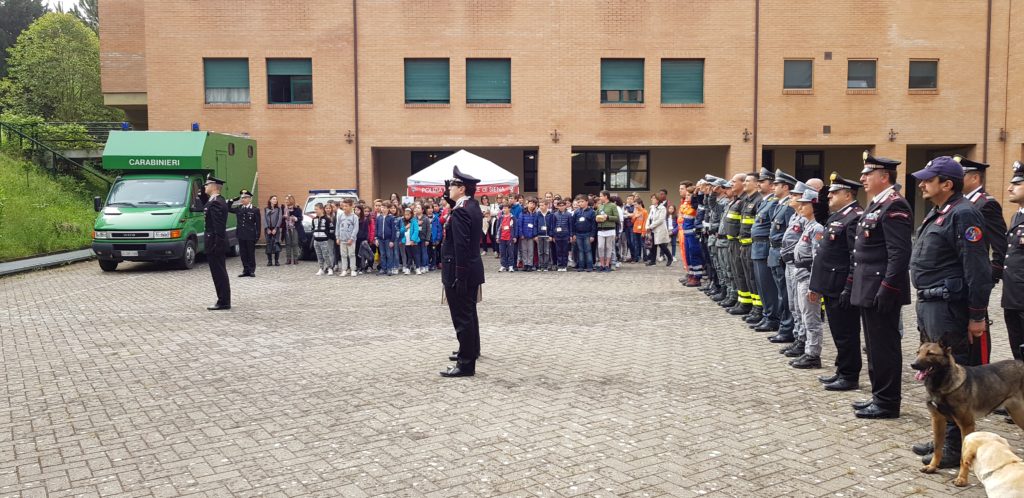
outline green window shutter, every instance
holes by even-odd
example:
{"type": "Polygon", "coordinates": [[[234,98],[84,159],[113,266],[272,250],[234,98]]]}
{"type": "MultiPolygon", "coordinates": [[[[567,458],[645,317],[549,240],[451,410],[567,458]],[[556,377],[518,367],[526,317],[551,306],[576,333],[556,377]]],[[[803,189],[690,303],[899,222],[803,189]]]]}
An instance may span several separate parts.
{"type": "Polygon", "coordinates": [[[311,59],[267,59],[267,72],[268,76],[312,76],[311,59]]]}
{"type": "Polygon", "coordinates": [[[644,78],[644,59],[601,59],[601,91],[616,90],[643,90],[644,78]]]}
{"type": "Polygon", "coordinates": [[[205,88],[249,88],[249,76],[248,59],[203,59],[205,88]]]}
{"type": "Polygon", "coordinates": [[[466,71],[467,103],[511,103],[510,59],[467,59],[466,71]]]}
{"type": "Polygon", "coordinates": [[[663,59],[661,77],[661,99],[663,103],[696,104],[703,103],[704,69],[704,60],[677,60],[663,59]]]}
{"type": "Polygon", "coordinates": [[[784,60],[784,89],[812,89],[812,84],[813,65],[811,60],[784,60]]]}
{"type": "Polygon", "coordinates": [[[449,72],[449,59],[405,59],[405,103],[450,103],[449,72]]]}

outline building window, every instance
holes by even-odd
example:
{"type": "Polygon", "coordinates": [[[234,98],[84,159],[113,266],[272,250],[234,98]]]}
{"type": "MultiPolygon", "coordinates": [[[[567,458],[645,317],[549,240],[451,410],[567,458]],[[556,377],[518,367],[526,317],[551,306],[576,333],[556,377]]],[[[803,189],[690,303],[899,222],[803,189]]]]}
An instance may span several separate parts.
{"type": "Polygon", "coordinates": [[[644,75],[644,59],[601,59],[601,103],[643,103],[644,75]]]}
{"type": "Polygon", "coordinates": [[[796,151],[795,177],[800,181],[806,181],[812,178],[823,178],[824,170],[823,155],[823,151],[796,151]]]}
{"type": "Polygon", "coordinates": [[[228,155],[230,156],[234,156],[235,154],[235,144],[233,143],[229,143],[228,146],[228,155]]]}
{"type": "Polygon", "coordinates": [[[453,154],[453,151],[411,151],[411,174],[416,174],[429,166],[453,154]]]}
{"type": "Polygon", "coordinates": [[[238,59],[203,59],[204,71],[205,102],[209,104],[215,104],[224,103],[231,104],[250,103],[250,91],[248,59],[240,58],[238,59]]]}
{"type": "Polygon", "coordinates": [[[466,59],[466,91],[467,103],[511,103],[511,78],[510,59],[466,59]]]}
{"type": "Polygon", "coordinates": [[[622,191],[649,190],[649,170],[648,151],[587,151],[572,153],[573,186],[574,192],[596,192],[601,190],[622,191]]]}
{"type": "Polygon", "coordinates": [[[523,167],[524,171],[523,178],[523,186],[522,191],[527,192],[538,192],[538,185],[537,187],[538,180],[537,151],[524,151],[523,158],[523,167]]]}
{"type": "Polygon", "coordinates": [[[784,60],[784,89],[812,89],[813,64],[813,60],[784,60]]]}
{"type": "Polygon", "coordinates": [[[405,99],[406,104],[445,104],[450,103],[449,72],[449,59],[405,59],[404,65],[405,99]]]}
{"type": "Polygon", "coordinates": [[[704,68],[704,59],[663,59],[661,65],[661,102],[671,104],[703,104],[704,68]]]}
{"type": "Polygon", "coordinates": [[[848,76],[847,89],[876,89],[876,60],[848,60],[848,76]]]}
{"type": "Polygon", "coordinates": [[[247,148],[247,157],[250,158],[250,159],[254,157],[254,147],[251,145],[250,144],[247,148]]]}
{"type": "Polygon", "coordinates": [[[938,60],[911,60],[909,67],[909,89],[937,89],[937,70],[938,60]]]}
{"type": "Polygon", "coordinates": [[[311,59],[267,59],[268,91],[268,102],[272,104],[311,104],[313,100],[312,89],[312,76],[311,59]]]}

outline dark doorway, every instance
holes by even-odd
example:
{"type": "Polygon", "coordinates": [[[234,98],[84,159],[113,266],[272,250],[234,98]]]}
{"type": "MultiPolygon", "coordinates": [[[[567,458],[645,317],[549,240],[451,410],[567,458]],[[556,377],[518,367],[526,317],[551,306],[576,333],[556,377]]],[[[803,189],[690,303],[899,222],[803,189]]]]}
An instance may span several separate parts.
{"type": "Polygon", "coordinates": [[[796,178],[800,181],[806,182],[808,179],[815,178],[823,179],[824,171],[824,166],[823,151],[796,151],[796,178]]]}

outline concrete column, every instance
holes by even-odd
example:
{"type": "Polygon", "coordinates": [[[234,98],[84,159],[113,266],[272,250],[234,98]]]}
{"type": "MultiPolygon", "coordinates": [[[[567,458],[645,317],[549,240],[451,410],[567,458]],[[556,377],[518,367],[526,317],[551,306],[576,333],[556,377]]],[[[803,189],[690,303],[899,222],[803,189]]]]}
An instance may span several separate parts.
{"type": "Polygon", "coordinates": [[[571,145],[567,144],[551,144],[538,146],[538,191],[542,194],[548,191],[560,194],[564,197],[576,194],[571,191],[572,184],[571,145]]]}

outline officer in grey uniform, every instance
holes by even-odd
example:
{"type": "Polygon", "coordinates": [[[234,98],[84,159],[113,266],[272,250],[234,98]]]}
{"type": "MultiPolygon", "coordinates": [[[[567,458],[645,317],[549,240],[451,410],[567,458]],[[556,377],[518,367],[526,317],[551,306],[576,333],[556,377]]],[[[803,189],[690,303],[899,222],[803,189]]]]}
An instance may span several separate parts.
{"type": "Polygon", "coordinates": [[[749,326],[757,332],[773,332],[779,330],[778,290],[768,265],[768,255],[770,247],[770,235],[773,215],[778,203],[772,188],[775,176],[769,169],[762,167],[758,180],[763,198],[757,207],[753,225],[751,231],[752,242],[751,249],[751,256],[754,275],[763,309],[758,322],[749,326]]]}
{"type": "Polygon", "coordinates": [[[806,329],[800,310],[800,297],[797,293],[796,278],[794,262],[794,250],[796,245],[803,233],[807,220],[795,212],[793,205],[809,188],[806,184],[798,181],[790,193],[789,203],[793,213],[787,221],[786,230],[782,238],[782,245],[780,249],[780,257],[785,266],[785,278],[787,294],[787,303],[794,322],[792,339],[784,342],[792,342],[790,346],[782,348],[779,352],[790,357],[797,357],[802,355],[806,338],[806,329]]]}
{"type": "MultiPolygon", "coordinates": [[[[951,349],[957,364],[967,365],[978,364],[972,360],[971,350],[983,346],[982,341],[986,327],[988,302],[993,285],[988,251],[984,242],[984,218],[963,195],[963,168],[950,156],[941,156],[927,163],[925,168],[914,173],[924,198],[935,205],[918,229],[910,265],[910,276],[917,293],[916,315],[922,342],[940,342],[951,349]]],[[[958,426],[951,419],[947,424],[946,438],[940,468],[959,467],[961,456],[961,434],[958,426]]],[[[919,453],[934,449],[925,444],[912,448],[919,453]]]]}
{"type": "Polygon", "coordinates": [[[823,226],[816,221],[814,208],[820,197],[818,191],[808,187],[800,199],[795,200],[799,206],[797,213],[805,220],[802,233],[793,249],[792,274],[795,278],[796,296],[799,304],[800,316],[805,332],[804,347],[799,350],[795,346],[785,354],[789,357],[797,357],[789,363],[793,368],[806,369],[821,367],[820,357],[823,337],[823,329],[820,297],[810,293],[811,269],[824,232],[823,226]]]}
{"type": "Polygon", "coordinates": [[[771,343],[790,343],[794,341],[794,331],[795,323],[789,304],[787,284],[785,276],[785,264],[781,258],[781,249],[789,222],[794,213],[794,209],[790,205],[790,190],[798,184],[796,178],[778,169],[773,183],[774,193],[777,199],[776,206],[772,214],[767,265],[771,273],[777,292],[777,302],[779,322],[778,333],[768,338],[771,343]]]}

